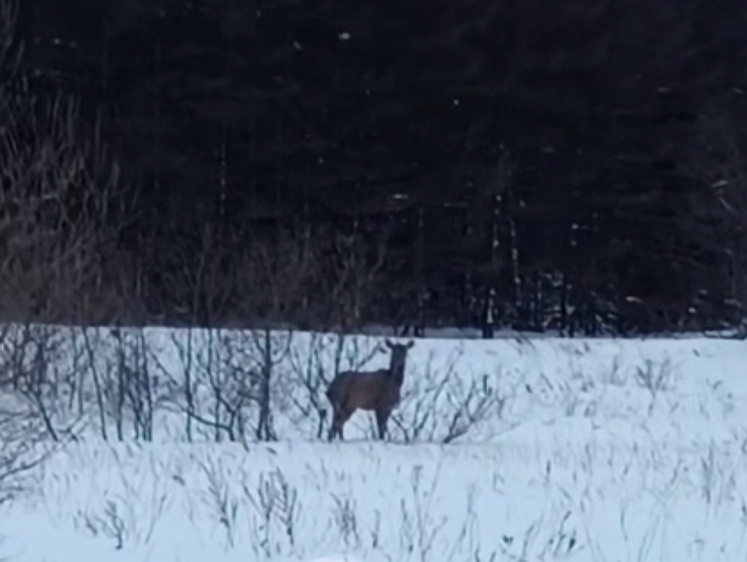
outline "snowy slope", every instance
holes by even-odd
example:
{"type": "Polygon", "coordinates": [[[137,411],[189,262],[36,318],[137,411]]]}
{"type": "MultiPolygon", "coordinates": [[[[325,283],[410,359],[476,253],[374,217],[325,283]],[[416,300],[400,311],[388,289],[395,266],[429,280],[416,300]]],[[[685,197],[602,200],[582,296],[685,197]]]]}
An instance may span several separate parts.
{"type": "MultiPolygon", "coordinates": [[[[35,486],[0,511],[0,556],[22,561],[124,560],[129,561],[286,561],[350,555],[356,561],[626,560],[746,560],[747,554],[747,345],[743,341],[688,338],[640,340],[567,339],[439,340],[418,341],[408,360],[403,403],[389,443],[372,443],[370,417],[359,412],[346,428],[347,442],[329,444],[315,439],[317,420],[303,406],[310,389],[297,382],[301,364],[309,368],[311,356],[328,373],[336,350],[334,337],[296,333],[276,363],[275,425],[280,441],[271,444],[210,442],[206,437],[193,444],[184,442],[182,412],[159,409],[153,443],[103,441],[94,415],[85,439],[67,447],[34,472],[35,486]],[[468,421],[459,437],[444,445],[455,418],[468,421]]],[[[144,338],[161,370],[177,379],[183,373],[185,332],[149,331],[144,338]]],[[[376,346],[373,337],[347,341],[364,357],[376,346]]],[[[204,353],[208,333],[191,333],[193,354],[204,353]]],[[[97,341],[96,357],[104,374],[109,343],[97,341]]],[[[366,368],[386,365],[386,355],[374,353],[366,368]]],[[[209,393],[203,394],[201,407],[210,412],[209,393]]]]}

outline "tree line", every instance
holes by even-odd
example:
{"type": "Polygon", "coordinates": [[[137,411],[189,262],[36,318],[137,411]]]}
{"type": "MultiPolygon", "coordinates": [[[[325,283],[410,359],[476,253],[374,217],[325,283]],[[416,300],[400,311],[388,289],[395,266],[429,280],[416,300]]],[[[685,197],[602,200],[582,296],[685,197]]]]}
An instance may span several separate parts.
{"type": "Polygon", "coordinates": [[[5,318],[87,323],[222,325],[288,324],[303,328],[355,330],[376,323],[420,334],[425,327],[479,326],[486,334],[503,327],[570,334],[634,333],[734,326],[743,318],[747,286],[744,160],[745,48],[743,34],[747,7],[732,1],[670,0],[628,3],[621,0],[428,2],[169,0],[83,0],[73,3],[4,0],[1,101],[3,198],[0,230],[2,313],[5,318]]]}

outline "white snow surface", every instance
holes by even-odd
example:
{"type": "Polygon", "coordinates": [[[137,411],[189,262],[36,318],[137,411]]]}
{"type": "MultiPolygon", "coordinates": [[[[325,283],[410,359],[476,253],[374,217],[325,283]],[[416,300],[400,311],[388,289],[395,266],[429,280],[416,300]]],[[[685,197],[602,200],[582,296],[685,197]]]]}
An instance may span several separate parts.
{"type": "MultiPolygon", "coordinates": [[[[197,427],[190,443],[184,433],[184,413],[165,405],[156,412],[152,443],[134,439],[132,419],[127,418],[122,442],[110,417],[104,422],[93,406],[82,439],[67,444],[29,474],[26,490],[0,506],[0,559],[27,562],[189,562],[314,561],[319,562],[678,561],[747,561],[747,343],[741,340],[689,337],[647,339],[591,339],[523,338],[488,340],[418,340],[408,357],[403,400],[385,443],[374,441],[372,415],[358,412],[346,427],[346,441],[329,443],[316,437],[318,422],[309,389],[299,382],[312,371],[330,375],[339,339],[331,334],[273,334],[278,350],[273,360],[273,418],[277,442],[215,442],[212,428],[197,427]]],[[[211,368],[216,377],[236,373],[261,338],[241,332],[152,329],[141,331],[151,376],[181,381],[190,349],[195,379],[211,341],[221,343],[211,368]]],[[[90,386],[91,357],[101,378],[113,372],[116,352],[112,336],[104,329],[89,333],[88,353],[75,353],[82,331],[58,327],[64,345],[56,358],[58,373],[75,372],[90,386]]],[[[382,339],[363,336],[345,338],[339,369],[361,362],[382,339]]],[[[210,416],[210,392],[195,382],[201,415],[210,416]]],[[[375,353],[364,369],[387,365],[387,355],[375,353]]],[[[61,406],[54,412],[61,424],[71,413],[61,406]]]]}

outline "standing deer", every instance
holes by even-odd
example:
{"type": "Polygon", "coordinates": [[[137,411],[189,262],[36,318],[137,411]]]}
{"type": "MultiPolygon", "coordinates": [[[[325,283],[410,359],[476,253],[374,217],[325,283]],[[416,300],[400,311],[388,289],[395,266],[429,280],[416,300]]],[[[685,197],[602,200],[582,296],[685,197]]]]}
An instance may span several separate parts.
{"type": "Polygon", "coordinates": [[[388,419],[400,400],[400,392],[403,383],[407,352],[415,345],[413,341],[403,344],[396,344],[386,339],[385,344],[391,351],[391,359],[389,368],[366,372],[348,371],[340,372],[329,384],[326,395],[333,408],[333,418],[328,437],[330,441],[337,435],[343,440],[343,427],[356,410],[375,411],[379,437],[382,441],[386,433],[388,419]]]}

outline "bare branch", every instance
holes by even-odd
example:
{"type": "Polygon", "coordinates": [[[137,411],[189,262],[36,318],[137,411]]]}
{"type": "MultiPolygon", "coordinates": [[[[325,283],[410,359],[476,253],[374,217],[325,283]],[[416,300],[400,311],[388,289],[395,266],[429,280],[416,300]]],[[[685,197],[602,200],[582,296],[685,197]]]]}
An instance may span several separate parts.
{"type": "Polygon", "coordinates": [[[3,188],[0,200],[0,318],[21,321],[39,319],[50,322],[88,320],[101,321],[108,311],[99,309],[109,304],[103,280],[107,250],[116,240],[123,218],[111,216],[110,201],[125,197],[125,191],[118,186],[118,167],[109,157],[105,148],[87,141],[77,132],[78,108],[74,101],[59,96],[45,103],[21,97],[0,105],[0,120],[5,124],[0,130],[0,178],[3,188]]]}

